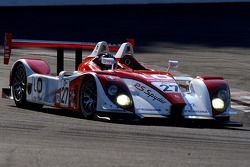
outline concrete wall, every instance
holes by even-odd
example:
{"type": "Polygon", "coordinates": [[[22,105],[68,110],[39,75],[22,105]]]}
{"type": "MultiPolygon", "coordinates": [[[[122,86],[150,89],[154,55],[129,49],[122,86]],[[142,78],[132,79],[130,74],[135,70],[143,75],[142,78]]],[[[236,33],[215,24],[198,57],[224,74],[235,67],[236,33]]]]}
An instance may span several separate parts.
{"type": "Polygon", "coordinates": [[[233,3],[231,4],[177,4],[155,5],[149,5],[93,6],[81,6],[41,7],[16,7],[0,8],[0,42],[3,43],[3,37],[5,32],[12,32],[15,38],[42,39],[55,40],[80,41],[98,41],[102,40],[113,41],[119,41],[123,42],[128,36],[136,39],[137,45],[146,45],[152,42],[170,42],[201,45],[218,46],[229,46],[250,47],[250,3],[233,3]]]}
{"type": "Polygon", "coordinates": [[[208,3],[221,2],[249,2],[250,0],[9,0],[5,1],[0,1],[0,6],[20,6],[41,5],[87,5],[94,5],[113,4],[143,4],[162,3],[168,4],[171,3],[205,3],[210,2],[208,3]]]}

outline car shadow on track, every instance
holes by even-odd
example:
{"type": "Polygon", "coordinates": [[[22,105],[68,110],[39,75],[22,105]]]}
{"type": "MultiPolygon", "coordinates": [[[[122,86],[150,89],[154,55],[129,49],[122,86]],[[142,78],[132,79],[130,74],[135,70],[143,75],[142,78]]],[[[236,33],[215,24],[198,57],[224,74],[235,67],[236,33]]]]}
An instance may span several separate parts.
{"type": "MultiPolygon", "coordinates": [[[[25,108],[25,110],[27,110],[31,111],[44,113],[49,114],[61,116],[74,118],[79,119],[83,119],[83,117],[81,113],[79,112],[72,111],[64,109],[49,107],[44,107],[39,109],[35,108],[25,108]]],[[[9,106],[15,108],[17,107],[14,105],[9,106]]]]}
{"type": "Polygon", "coordinates": [[[204,129],[218,129],[231,130],[246,131],[250,131],[249,127],[248,129],[240,127],[233,127],[220,125],[213,122],[192,121],[185,121],[181,120],[177,121],[169,119],[147,119],[145,120],[130,121],[126,120],[113,120],[108,122],[110,122],[120,124],[140,125],[145,126],[158,126],[177,127],[185,128],[204,129]]]}
{"type": "MultiPolygon", "coordinates": [[[[109,117],[100,117],[96,115],[94,119],[95,120],[88,120],[91,121],[99,121],[105,123],[122,124],[126,125],[145,126],[162,126],[173,127],[192,128],[196,128],[203,129],[201,128],[210,129],[224,129],[231,130],[246,131],[250,131],[250,129],[248,129],[237,127],[230,127],[218,125],[210,122],[206,122],[200,121],[196,122],[192,121],[176,121],[169,119],[155,119],[157,118],[151,119],[133,119],[129,118],[125,119],[118,118],[114,119],[109,119],[109,117]]],[[[40,109],[33,109],[35,108],[29,109],[25,109],[31,111],[38,112],[55,115],[66,117],[68,117],[78,119],[84,119],[82,114],[81,113],[81,112],[76,111],[72,111],[64,109],[55,108],[49,107],[44,107],[40,109]]],[[[11,107],[17,107],[13,105],[12,105],[11,107]]]]}

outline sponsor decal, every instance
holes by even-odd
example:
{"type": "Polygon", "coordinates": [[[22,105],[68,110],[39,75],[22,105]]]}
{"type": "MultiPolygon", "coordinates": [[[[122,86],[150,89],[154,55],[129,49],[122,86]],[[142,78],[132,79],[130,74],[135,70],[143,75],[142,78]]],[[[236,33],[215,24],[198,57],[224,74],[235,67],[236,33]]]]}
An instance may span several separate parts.
{"type": "Polygon", "coordinates": [[[138,110],[149,111],[155,111],[160,112],[161,110],[162,109],[157,109],[143,108],[137,108],[138,110]]]}
{"type": "Polygon", "coordinates": [[[193,107],[195,107],[195,104],[191,103],[187,103],[185,107],[185,111],[188,112],[192,112],[193,111],[193,107]]]}
{"type": "Polygon", "coordinates": [[[144,86],[143,86],[139,83],[135,83],[134,86],[135,88],[142,92],[148,97],[152,98],[154,102],[154,100],[155,100],[160,102],[164,104],[165,103],[166,103],[164,99],[160,97],[157,96],[157,94],[156,96],[154,92],[148,89],[144,86]]]}
{"type": "Polygon", "coordinates": [[[208,113],[208,111],[202,110],[197,110],[193,109],[197,106],[193,103],[187,103],[184,111],[190,113],[208,113]]]}
{"type": "Polygon", "coordinates": [[[178,92],[179,89],[177,84],[166,84],[164,83],[159,86],[162,87],[164,92],[178,92]]]}
{"type": "MultiPolygon", "coordinates": [[[[161,109],[147,108],[136,108],[139,110],[148,111],[153,111],[151,112],[155,111],[160,112],[163,110],[161,109]]],[[[167,109],[164,110],[167,112],[169,112],[169,110],[167,109]]]]}
{"type": "Polygon", "coordinates": [[[37,78],[32,78],[32,83],[27,84],[30,85],[30,88],[27,90],[30,91],[29,95],[31,92],[33,86],[33,90],[36,94],[37,91],[40,95],[42,93],[43,89],[43,79],[39,77],[40,78],[35,79],[37,78]]]}
{"type": "Polygon", "coordinates": [[[200,110],[185,110],[185,112],[194,113],[208,113],[208,111],[200,110]]]}

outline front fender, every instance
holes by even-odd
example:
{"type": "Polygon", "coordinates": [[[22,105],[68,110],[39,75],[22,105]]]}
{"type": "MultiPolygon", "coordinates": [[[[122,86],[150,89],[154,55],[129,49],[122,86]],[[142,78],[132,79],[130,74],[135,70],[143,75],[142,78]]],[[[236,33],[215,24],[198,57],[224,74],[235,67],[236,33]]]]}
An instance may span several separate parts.
{"type": "Polygon", "coordinates": [[[184,93],[184,100],[185,98],[186,105],[183,111],[183,116],[186,117],[191,117],[195,116],[200,117],[200,116],[205,117],[212,117],[213,115],[212,110],[210,97],[209,92],[206,85],[203,81],[204,80],[199,79],[195,78],[197,79],[192,79],[190,82],[189,88],[189,92],[184,93]]]}
{"type": "MultiPolygon", "coordinates": [[[[106,92],[107,92],[106,89],[108,85],[112,84],[116,85],[121,88],[125,91],[127,95],[131,97],[131,96],[128,89],[126,85],[120,78],[121,77],[106,75],[100,74],[96,74],[92,76],[94,76],[96,83],[98,95],[97,102],[97,110],[100,111],[104,111],[108,112],[112,111],[121,112],[123,113],[130,112],[130,113],[134,111],[134,107],[124,109],[115,104],[115,102],[110,99],[107,95],[106,92]]],[[[132,101],[132,98],[131,99],[132,101]]]]}
{"type": "Polygon", "coordinates": [[[224,89],[229,91],[229,87],[227,83],[223,78],[219,77],[209,77],[205,76],[207,77],[198,77],[190,81],[189,90],[189,92],[185,93],[184,92],[185,99],[187,104],[183,112],[185,117],[186,116],[204,116],[214,118],[219,115],[224,116],[229,116],[230,114],[231,108],[229,103],[229,106],[222,112],[218,112],[213,109],[212,104],[212,100],[215,96],[217,94],[218,90],[224,89]]]}
{"type": "Polygon", "coordinates": [[[206,76],[199,76],[197,78],[203,81],[207,88],[209,93],[210,99],[210,101],[217,96],[218,91],[222,90],[226,90],[228,93],[229,98],[228,101],[228,106],[223,112],[219,112],[212,108],[213,114],[215,116],[220,115],[224,115],[228,113],[231,108],[230,102],[231,103],[230,89],[228,83],[222,77],[206,76]]]}

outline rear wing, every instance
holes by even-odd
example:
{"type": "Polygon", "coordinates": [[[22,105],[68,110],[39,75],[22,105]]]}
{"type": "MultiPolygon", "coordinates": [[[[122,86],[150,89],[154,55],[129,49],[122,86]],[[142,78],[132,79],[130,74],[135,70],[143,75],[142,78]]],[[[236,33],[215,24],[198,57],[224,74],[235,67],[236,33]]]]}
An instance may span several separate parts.
{"type": "MultiPolygon", "coordinates": [[[[64,70],[64,49],[67,48],[71,49],[75,49],[75,70],[77,70],[79,65],[82,61],[82,53],[83,49],[89,50],[93,50],[95,47],[97,43],[89,42],[77,42],[57,41],[37,40],[17,39],[13,39],[13,35],[10,33],[5,33],[4,52],[4,64],[8,64],[10,59],[12,49],[16,47],[32,47],[49,48],[53,48],[57,49],[57,75],[58,73],[64,70]]],[[[114,51],[115,52],[119,50],[120,44],[108,44],[109,48],[110,51],[114,51]]],[[[130,42],[134,48],[135,40],[130,38],[131,39],[127,39],[127,42],[130,42]]]]}

